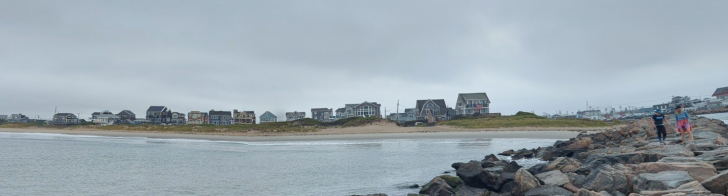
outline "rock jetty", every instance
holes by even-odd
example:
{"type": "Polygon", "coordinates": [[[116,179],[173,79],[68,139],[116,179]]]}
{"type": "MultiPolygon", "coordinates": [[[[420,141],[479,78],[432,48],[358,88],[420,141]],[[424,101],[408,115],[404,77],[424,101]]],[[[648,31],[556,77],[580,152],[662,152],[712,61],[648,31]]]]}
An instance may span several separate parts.
{"type": "Polygon", "coordinates": [[[627,122],[628,126],[591,134],[583,133],[567,141],[558,141],[552,146],[534,149],[509,150],[498,154],[511,158],[503,161],[493,154],[488,155],[482,160],[452,163],[456,177],[449,175],[437,176],[421,188],[418,195],[441,196],[542,196],[563,195],[586,196],[699,196],[728,195],[728,126],[722,121],[699,117],[692,120],[695,143],[684,145],[670,128],[667,145],[659,145],[650,121],[644,119],[627,122]],[[520,167],[513,159],[539,159],[545,161],[529,168],[520,167]]]}

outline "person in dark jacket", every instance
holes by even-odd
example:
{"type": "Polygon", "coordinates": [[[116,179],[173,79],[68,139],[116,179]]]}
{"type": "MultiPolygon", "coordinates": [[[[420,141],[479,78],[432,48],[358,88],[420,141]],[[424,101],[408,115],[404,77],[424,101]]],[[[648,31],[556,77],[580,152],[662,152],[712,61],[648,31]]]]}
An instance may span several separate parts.
{"type": "Polygon", "coordinates": [[[661,145],[665,145],[665,140],[667,133],[666,134],[666,129],[664,125],[665,121],[670,126],[669,122],[665,120],[665,117],[661,109],[657,109],[652,117],[652,121],[657,134],[658,140],[660,144],[661,145]]]}

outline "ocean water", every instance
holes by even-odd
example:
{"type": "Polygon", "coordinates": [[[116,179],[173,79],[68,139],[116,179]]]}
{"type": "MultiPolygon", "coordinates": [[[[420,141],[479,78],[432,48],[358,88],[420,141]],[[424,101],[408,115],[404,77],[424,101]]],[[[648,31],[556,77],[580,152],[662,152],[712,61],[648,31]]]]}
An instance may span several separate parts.
{"type": "Polygon", "coordinates": [[[727,123],[728,123],[728,113],[715,113],[717,114],[713,114],[699,115],[700,116],[701,116],[709,118],[718,119],[723,121],[727,123]]]}
{"type": "MultiPolygon", "coordinates": [[[[466,162],[470,160],[482,160],[486,154],[498,153],[508,149],[533,148],[552,145],[556,139],[499,139],[477,138],[449,139],[403,139],[261,142],[235,142],[196,140],[90,136],[33,133],[0,133],[0,195],[326,195],[342,195],[384,193],[391,195],[405,195],[419,190],[399,187],[415,184],[423,185],[434,177],[452,169],[450,165],[455,162],[466,162]]],[[[521,165],[535,165],[539,160],[518,160],[521,165]]]]}
{"type": "MultiPolygon", "coordinates": [[[[395,196],[417,193],[418,189],[399,188],[413,184],[423,185],[434,177],[452,169],[450,165],[455,162],[466,162],[470,160],[482,160],[485,155],[498,153],[508,149],[533,148],[552,145],[556,139],[500,139],[478,138],[444,139],[393,139],[371,140],[297,141],[263,142],[238,142],[172,139],[155,139],[135,137],[111,137],[32,133],[0,133],[0,195],[256,195],[274,196],[279,195],[342,195],[384,193],[395,196]]],[[[701,115],[728,121],[728,113],[701,115]]],[[[521,165],[530,166],[540,162],[539,160],[518,160],[521,165]]]]}

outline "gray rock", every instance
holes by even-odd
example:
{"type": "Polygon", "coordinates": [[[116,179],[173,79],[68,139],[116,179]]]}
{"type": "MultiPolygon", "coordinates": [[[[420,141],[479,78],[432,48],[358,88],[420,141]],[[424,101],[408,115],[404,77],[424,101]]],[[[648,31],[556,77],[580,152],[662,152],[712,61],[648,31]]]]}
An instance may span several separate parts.
{"type": "Polygon", "coordinates": [[[489,191],[486,189],[482,189],[478,188],[470,187],[466,185],[462,185],[455,189],[455,195],[460,196],[486,196],[486,193],[489,191]]]}
{"type": "Polygon", "coordinates": [[[611,196],[613,195],[605,191],[602,191],[598,193],[604,196],[611,196]]]}
{"type": "Polygon", "coordinates": [[[728,194],[728,171],[724,171],[719,174],[711,177],[702,182],[702,185],[707,189],[713,193],[720,194],[724,194],[724,195],[728,194]]]}
{"type": "Polygon", "coordinates": [[[552,171],[555,170],[559,170],[563,173],[575,172],[576,170],[582,166],[581,162],[580,162],[576,159],[563,157],[559,157],[550,163],[546,165],[542,168],[542,172],[552,171]]]}
{"type": "Polygon", "coordinates": [[[692,134],[695,140],[696,139],[716,139],[720,137],[723,137],[719,134],[711,131],[705,131],[701,130],[699,131],[693,131],[692,134]]]}
{"type": "Polygon", "coordinates": [[[525,193],[525,196],[553,196],[560,195],[569,196],[574,194],[572,192],[560,187],[556,186],[542,186],[544,187],[540,187],[532,189],[525,193]]]}
{"type": "Polygon", "coordinates": [[[634,192],[649,191],[660,191],[674,189],[682,185],[690,182],[695,181],[687,172],[683,171],[664,171],[666,172],[655,173],[657,174],[649,173],[643,173],[638,175],[634,180],[634,192]]]}
{"type": "Polygon", "coordinates": [[[522,168],[522,166],[518,165],[519,164],[515,161],[511,161],[510,163],[503,168],[503,172],[515,172],[522,168]]]}
{"type": "Polygon", "coordinates": [[[709,177],[717,174],[716,168],[711,164],[704,162],[692,162],[680,163],[658,162],[651,163],[642,163],[634,170],[638,173],[657,173],[665,171],[684,171],[688,172],[690,176],[699,181],[703,181],[709,177]]]}
{"type": "Polygon", "coordinates": [[[696,158],[694,157],[665,157],[656,162],[665,163],[687,163],[698,162],[696,158]]]}
{"type": "Polygon", "coordinates": [[[570,183],[569,178],[567,175],[558,170],[553,170],[555,171],[551,171],[543,173],[537,174],[536,177],[540,180],[546,185],[560,186],[566,184],[566,183],[570,183]]]}
{"type": "Polygon", "coordinates": [[[596,192],[585,189],[581,189],[576,193],[572,195],[577,196],[602,196],[602,195],[596,192]]]}
{"type": "Polygon", "coordinates": [[[463,181],[465,185],[472,187],[479,188],[484,188],[493,191],[498,191],[498,187],[500,186],[498,176],[494,175],[487,171],[483,169],[479,161],[472,161],[468,163],[462,164],[456,171],[457,176],[463,181]]]}
{"type": "Polygon", "coordinates": [[[580,188],[583,187],[583,182],[585,181],[586,177],[585,175],[581,175],[574,173],[568,173],[566,174],[569,178],[570,183],[575,186],[580,188]]]}
{"type": "Polygon", "coordinates": [[[423,188],[419,191],[419,194],[426,194],[432,196],[438,195],[439,196],[450,196],[454,195],[452,187],[448,185],[448,183],[443,179],[439,177],[436,177],[427,184],[421,187],[423,188]]]}
{"type": "Polygon", "coordinates": [[[536,188],[540,186],[538,179],[525,169],[523,168],[522,168],[517,171],[515,175],[515,179],[513,180],[514,184],[513,190],[510,192],[514,195],[518,196],[523,195],[530,190],[536,188]]]}
{"type": "Polygon", "coordinates": [[[630,179],[632,178],[630,169],[625,167],[620,164],[618,164],[613,167],[609,165],[602,165],[590,173],[584,180],[582,188],[597,191],[605,191],[611,192],[615,191],[626,192],[632,192],[631,182],[630,179]]]}
{"type": "Polygon", "coordinates": [[[613,194],[611,195],[616,196],[626,196],[626,195],[618,191],[615,191],[611,193],[613,194]]]}

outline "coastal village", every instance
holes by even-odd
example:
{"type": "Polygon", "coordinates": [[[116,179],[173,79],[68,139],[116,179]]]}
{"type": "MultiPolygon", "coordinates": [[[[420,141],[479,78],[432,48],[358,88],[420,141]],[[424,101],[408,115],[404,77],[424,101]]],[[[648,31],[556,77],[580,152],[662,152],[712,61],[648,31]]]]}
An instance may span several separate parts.
{"type": "MultiPolygon", "coordinates": [[[[415,108],[397,108],[396,112],[387,114],[383,117],[381,104],[367,101],[353,104],[346,104],[342,107],[335,110],[331,108],[312,108],[308,114],[304,111],[296,111],[286,112],[284,117],[277,116],[269,111],[264,112],[258,116],[255,111],[236,110],[220,110],[177,112],[166,106],[150,106],[143,117],[137,117],[136,113],[129,110],[123,110],[116,113],[107,110],[93,113],[87,120],[72,112],[59,112],[54,114],[52,120],[45,120],[29,117],[20,113],[0,116],[1,121],[17,123],[44,123],[50,125],[75,125],[89,123],[102,126],[123,124],[128,125],[150,124],[163,125],[215,125],[258,124],[276,122],[289,122],[308,118],[323,122],[328,122],[355,117],[367,117],[384,118],[401,123],[417,121],[429,124],[449,120],[456,116],[478,116],[483,115],[500,116],[500,113],[491,113],[490,108],[491,101],[485,92],[478,93],[461,93],[457,95],[454,108],[448,105],[445,99],[428,99],[416,100],[415,108]]],[[[579,118],[597,120],[605,120],[639,118],[651,115],[657,109],[661,109],[669,113],[677,106],[682,106],[688,111],[697,113],[724,110],[728,103],[728,87],[722,87],[715,90],[710,98],[692,99],[687,96],[674,96],[670,102],[646,107],[606,108],[596,108],[588,106],[582,111],[549,114],[545,113],[541,116],[555,119],[564,118],[579,118]]]]}

